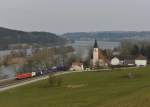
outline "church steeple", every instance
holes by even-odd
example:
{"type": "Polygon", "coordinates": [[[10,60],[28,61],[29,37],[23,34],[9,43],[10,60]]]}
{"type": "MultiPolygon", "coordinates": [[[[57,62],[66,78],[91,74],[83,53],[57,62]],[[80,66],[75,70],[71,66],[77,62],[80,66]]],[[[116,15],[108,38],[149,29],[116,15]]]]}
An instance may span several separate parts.
{"type": "Polygon", "coordinates": [[[97,40],[95,38],[94,48],[98,48],[97,40]]]}
{"type": "Polygon", "coordinates": [[[92,58],[93,62],[93,67],[96,67],[98,63],[98,66],[107,66],[108,65],[106,61],[106,59],[102,52],[98,47],[98,44],[96,39],[94,45],[93,49],[94,47],[93,52],[93,60],[92,58]]]}

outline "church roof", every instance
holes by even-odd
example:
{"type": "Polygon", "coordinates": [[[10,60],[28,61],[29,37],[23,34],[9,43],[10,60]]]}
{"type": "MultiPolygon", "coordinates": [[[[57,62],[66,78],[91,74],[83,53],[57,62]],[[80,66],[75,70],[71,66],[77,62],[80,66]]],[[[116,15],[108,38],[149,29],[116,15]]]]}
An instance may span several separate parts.
{"type": "Polygon", "coordinates": [[[98,48],[97,40],[95,40],[94,47],[94,48],[98,48]]]}
{"type": "Polygon", "coordinates": [[[100,48],[98,51],[98,55],[99,59],[102,59],[106,64],[108,62],[107,58],[106,58],[100,48]]]}

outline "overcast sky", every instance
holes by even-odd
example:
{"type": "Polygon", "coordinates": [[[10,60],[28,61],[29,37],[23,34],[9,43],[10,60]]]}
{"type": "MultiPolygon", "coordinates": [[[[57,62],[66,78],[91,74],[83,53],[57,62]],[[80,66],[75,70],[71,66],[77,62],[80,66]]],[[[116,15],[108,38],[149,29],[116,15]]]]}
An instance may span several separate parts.
{"type": "Polygon", "coordinates": [[[66,32],[87,31],[101,31],[106,30],[104,31],[117,30],[150,30],[150,0],[0,0],[0,26],[5,27],[22,30],[31,31],[35,30],[38,31],[47,31],[59,34],[66,32]]]}

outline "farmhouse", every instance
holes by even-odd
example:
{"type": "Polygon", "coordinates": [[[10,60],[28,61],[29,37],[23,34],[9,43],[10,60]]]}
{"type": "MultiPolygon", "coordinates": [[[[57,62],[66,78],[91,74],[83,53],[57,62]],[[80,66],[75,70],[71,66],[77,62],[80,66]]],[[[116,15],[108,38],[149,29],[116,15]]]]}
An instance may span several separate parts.
{"type": "Polygon", "coordinates": [[[70,69],[70,70],[75,71],[83,71],[84,69],[83,63],[79,62],[76,62],[72,63],[72,65],[70,69]]]}
{"type": "Polygon", "coordinates": [[[98,45],[96,39],[94,45],[92,60],[92,63],[93,67],[98,66],[108,66],[107,60],[103,54],[101,50],[101,49],[98,48],[98,45]]]}
{"type": "Polygon", "coordinates": [[[135,65],[139,67],[140,66],[146,66],[147,64],[147,58],[141,54],[135,59],[135,65]]]}

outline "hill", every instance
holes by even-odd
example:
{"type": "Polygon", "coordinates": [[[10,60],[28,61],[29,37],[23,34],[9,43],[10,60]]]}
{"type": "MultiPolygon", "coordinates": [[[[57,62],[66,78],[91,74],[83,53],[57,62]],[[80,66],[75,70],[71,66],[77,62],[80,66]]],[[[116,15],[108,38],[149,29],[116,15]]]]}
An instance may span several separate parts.
{"type": "Polygon", "coordinates": [[[20,87],[13,89],[0,93],[0,103],[2,107],[12,107],[12,105],[15,107],[70,107],[150,107],[150,73],[150,67],[145,67],[147,68],[132,68],[119,70],[113,70],[113,72],[102,71],[100,72],[90,72],[74,73],[60,76],[62,77],[63,83],[61,87],[49,87],[48,84],[48,80],[41,81],[36,83],[25,86],[20,87]],[[132,77],[129,77],[129,73],[132,73],[132,77]]]}
{"type": "Polygon", "coordinates": [[[137,32],[135,31],[106,31],[102,32],[83,32],[67,33],[63,34],[62,36],[70,40],[72,40],[76,41],[76,40],[80,41],[81,40],[85,40],[85,41],[87,40],[96,39],[100,41],[115,41],[119,42],[123,40],[149,40],[150,38],[150,31],[137,32]]]}
{"type": "Polygon", "coordinates": [[[8,45],[17,44],[30,44],[34,45],[34,44],[38,45],[42,45],[46,46],[44,45],[48,46],[59,45],[65,44],[67,41],[67,40],[59,36],[58,36],[55,34],[47,32],[28,32],[16,30],[9,29],[0,27],[0,49],[7,49],[8,47],[8,45]]]}

